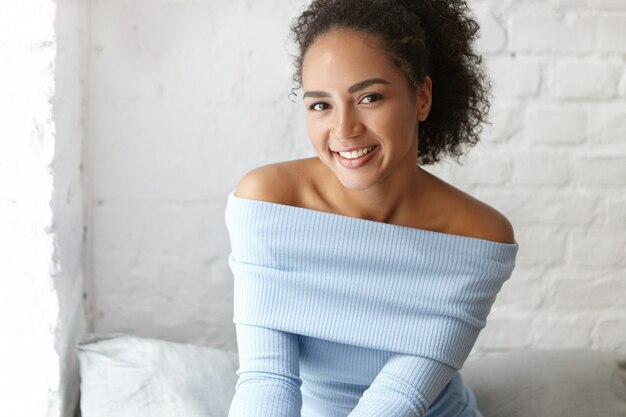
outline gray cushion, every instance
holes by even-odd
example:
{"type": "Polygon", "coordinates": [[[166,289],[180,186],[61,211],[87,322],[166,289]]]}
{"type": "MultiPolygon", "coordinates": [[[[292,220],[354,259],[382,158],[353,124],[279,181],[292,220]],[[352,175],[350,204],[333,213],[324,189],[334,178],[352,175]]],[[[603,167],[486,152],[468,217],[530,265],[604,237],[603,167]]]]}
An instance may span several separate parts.
{"type": "Polygon", "coordinates": [[[476,395],[478,407],[486,417],[626,417],[626,355],[586,350],[533,351],[512,351],[497,357],[482,359],[466,363],[461,373],[464,380],[476,395]]]}
{"type": "Polygon", "coordinates": [[[80,404],[82,417],[226,417],[235,390],[237,362],[237,354],[208,347],[116,334],[99,335],[91,334],[77,343],[81,377],[81,395],[80,404]]]}

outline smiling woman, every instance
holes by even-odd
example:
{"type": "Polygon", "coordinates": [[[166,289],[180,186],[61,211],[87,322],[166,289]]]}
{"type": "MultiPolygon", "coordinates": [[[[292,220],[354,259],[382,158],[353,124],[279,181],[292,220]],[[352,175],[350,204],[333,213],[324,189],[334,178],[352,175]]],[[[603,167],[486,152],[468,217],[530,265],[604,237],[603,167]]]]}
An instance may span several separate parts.
{"type": "Polygon", "coordinates": [[[471,49],[478,28],[463,0],[315,0],[292,27],[300,49],[293,81],[302,89],[309,138],[317,156],[259,167],[246,174],[228,200],[226,218],[233,248],[229,260],[235,279],[235,315],[240,364],[237,391],[230,408],[230,416],[480,416],[472,394],[458,374],[485,322],[496,295],[513,270],[518,246],[510,223],[501,213],[422,169],[420,165],[434,163],[444,155],[459,156],[463,145],[476,143],[488,107],[486,86],[478,58],[471,49]]]}

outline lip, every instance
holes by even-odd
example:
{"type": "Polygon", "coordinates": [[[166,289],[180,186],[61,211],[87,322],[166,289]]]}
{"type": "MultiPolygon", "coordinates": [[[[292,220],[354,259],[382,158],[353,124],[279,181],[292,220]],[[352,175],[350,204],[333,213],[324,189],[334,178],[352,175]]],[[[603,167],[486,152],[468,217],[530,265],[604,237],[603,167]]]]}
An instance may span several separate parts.
{"type": "MultiPolygon", "coordinates": [[[[342,166],[346,168],[353,169],[358,168],[364,165],[378,152],[379,146],[377,145],[371,145],[376,147],[373,150],[365,154],[360,157],[353,159],[348,159],[341,156],[338,152],[332,151],[335,157],[342,166]]],[[[353,148],[353,150],[362,149],[365,147],[360,147],[358,148],[353,148]]],[[[344,152],[343,150],[340,152],[344,152]]]]}

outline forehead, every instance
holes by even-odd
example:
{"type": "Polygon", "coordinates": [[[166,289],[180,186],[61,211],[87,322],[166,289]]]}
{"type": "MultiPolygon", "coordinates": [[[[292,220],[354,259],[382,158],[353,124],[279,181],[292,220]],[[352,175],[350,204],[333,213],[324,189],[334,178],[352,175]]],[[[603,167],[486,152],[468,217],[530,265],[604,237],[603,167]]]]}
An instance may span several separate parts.
{"type": "Polygon", "coordinates": [[[384,78],[392,82],[400,82],[405,78],[403,73],[395,64],[388,53],[383,49],[381,41],[374,36],[346,29],[334,29],[318,37],[309,48],[303,58],[302,65],[302,83],[304,88],[316,88],[351,85],[361,80],[377,77],[384,78]]]}

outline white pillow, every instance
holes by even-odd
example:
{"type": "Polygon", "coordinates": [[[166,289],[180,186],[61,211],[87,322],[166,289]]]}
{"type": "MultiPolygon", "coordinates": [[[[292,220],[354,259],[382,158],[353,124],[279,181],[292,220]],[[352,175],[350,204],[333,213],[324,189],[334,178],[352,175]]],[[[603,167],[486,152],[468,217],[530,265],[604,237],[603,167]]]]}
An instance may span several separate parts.
{"type": "Polygon", "coordinates": [[[238,363],[237,353],[208,347],[133,336],[116,333],[103,334],[90,334],[77,344],[81,376],[81,395],[80,404],[82,417],[225,417],[235,392],[238,363]]]}

